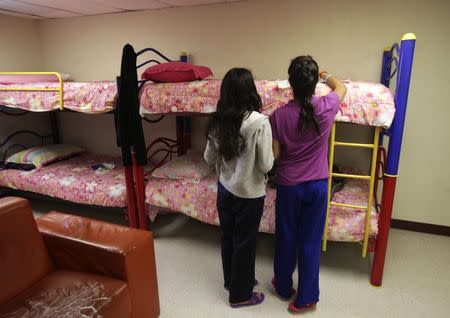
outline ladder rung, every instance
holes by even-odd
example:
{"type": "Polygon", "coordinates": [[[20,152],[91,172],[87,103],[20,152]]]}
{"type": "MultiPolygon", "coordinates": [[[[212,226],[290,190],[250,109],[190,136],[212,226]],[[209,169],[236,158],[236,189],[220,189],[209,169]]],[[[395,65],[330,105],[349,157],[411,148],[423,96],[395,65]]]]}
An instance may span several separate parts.
{"type": "Polygon", "coordinates": [[[364,175],[360,175],[346,174],[336,173],[332,173],[333,178],[334,177],[349,178],[357,179],[370,180],[370,176],[364,175]]]}
{"type": "Polygon", "coordinates": [[[373,149],[375,146],[375,144],[368,144],[358,143],[340,142],[334,142],[334,145],[337,146],[355,147],[364,148],[369,148],[373,149]]]}
{"type": "Polygon", "coordinates": [[[351,208],[358,209],[367,210],[367,206],[363,206],[347,204],[334,202],[330,202],[331,207],[332,206],[335,206],[351,208]]]}

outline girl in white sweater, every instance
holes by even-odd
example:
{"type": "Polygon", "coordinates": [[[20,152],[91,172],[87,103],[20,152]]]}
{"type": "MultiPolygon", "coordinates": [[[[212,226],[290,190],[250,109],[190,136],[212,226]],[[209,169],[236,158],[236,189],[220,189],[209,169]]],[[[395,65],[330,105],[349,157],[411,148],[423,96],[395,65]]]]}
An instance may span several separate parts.
{"type": "Polygon", "coordinates": [[[222,234],[222,261],[224,277],[224,287],[230,291],[229,300],[231,307],[235,308],[239,307],[257,305],[264,301],[264,293],[253,292],[253,288],[256,283],[255,276],[255,261],[256,239],[264,206],[265,190],[267,179],[267,173],[271,170],[274,160],[272,149],[272,136],[270,124],[267,117],[259,113],[261,106],[261,99],[257,92],[252,74],[249,70],[241,68],[233,68],[224,77],[221,87],[221,95],[217,105],[217,109],[210,120],[206,134],[208,141],[204,156],[206,161],[210,165],[215,165],[219,175],[217,204],[222,234]]]}

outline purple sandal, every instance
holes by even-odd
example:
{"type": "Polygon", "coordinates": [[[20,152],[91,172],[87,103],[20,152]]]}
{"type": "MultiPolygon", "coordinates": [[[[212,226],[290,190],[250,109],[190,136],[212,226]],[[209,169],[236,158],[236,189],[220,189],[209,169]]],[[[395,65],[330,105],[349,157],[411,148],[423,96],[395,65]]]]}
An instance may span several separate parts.
{"type": "Polygon", "coordinates": [[[261,304],[264,301],[265,297],[264,293],[260,292],[254,292],[253,291],[252,296],[248,301],[240,303],[234,303],[236,304],[230,303],[230,306],[233,308],[237,308],[253,306],[261,304]]]}

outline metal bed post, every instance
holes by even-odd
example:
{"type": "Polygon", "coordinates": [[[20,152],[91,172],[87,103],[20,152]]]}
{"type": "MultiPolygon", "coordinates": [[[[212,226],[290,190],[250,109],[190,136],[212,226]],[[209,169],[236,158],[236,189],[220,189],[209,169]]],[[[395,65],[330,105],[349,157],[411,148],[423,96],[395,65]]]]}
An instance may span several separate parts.
{"type": "Polygon", "coordinates": [[[177,152],[178,156],[180,156],[186,154],[187,150],[191,148],[191,140],[192,122],[190,117],[184,116],[176,116],[176,133],[178,146],[178,150],[177,152]]]}
{"type": "MultiPolygon", "coordinates": [[[[384,173],[384,166],[386,155],[386,150],[383,145],[384,143],[384,136],[389,133],[382,128],[379,135],[379,143],[378,152],[376,160],[376,181],[375,179],[373,194],[374,192],[374,200],[376,209],[378,214],[380,206],[378,199],[378,193],[379,183],[383,178],[379,176],[380,174],[380,170],[384,173]]],[[[381,74],[380,83],[389,88],[390,83],[392,64],[394,46],[386,46],[383,52],[381,74]]],[[[375,248],[376,239],[371,240],[371,252],[373,252],[375,248]]]]}
{"type": "MultiPolygon", "coordinates": [[[[176,127],[177,141],[179,145],[178,148],[178,155],[184,155],[187,151],[187,150],[191,148],[191,141],[192,123],[192,119],[187,116],[176,116],[176,127]]],[[[180,62],[188,63],[187,53],[183,51],[180,55],[180,62]]]]}
{"type": "MultiPolygon", "coordinates": [[[[387,87],[389,87],[389,82],[391,71],[391,62],[393,54],[392,49],[391,51],[392,46],[386,46],[383,52],[382,66],[381,77],[380,82],[387,87]]],[[[383,140],[384,134],[382,130],[379,137],[379,145],[382,146],[383,144],[383,140]]]]}
{"type": "MultiPolygon", "coordinates": [[[[138,226],[140,229],[147,230],[148,224],[147,216],[145,212],[145,171],[144,166],[137,163],[136,157],[136,153],[133,152],[133,168],[131,173],[133,174],[133,180],[135,187],[133,192],[135,193],[135,200],[137,207],[138,222],[138,226]]],[[[136,53],[136,58],[144,53],[149,52],[153,52],[158,55],[169,63],[170,59],[157,50],[150,48],[146,48],[136,53]]],[[[160,64],[159,60],[151,59],[136,66],[136,70],[140,68],[145,65],[152,63],[160,64]]],[[[137,86],[138,96],[142,88],[146,81],[139,81],[137,86]]],[[[163,116],[158,119],[154,121],[148,120],[146,121],[153,122],[157,122],[162,120],[163,116]]]]}
{"type": "Polygon", "coordinates": [[[185,126],[184,116],[176,116],[176,138],[178,146],[177,149],[177,155],[180,156],[184,154],[185,154],[184,136],[185,126]]]}
{"type": "Polygon", "coordinates": [[[49,113],[51,127],[53,142],[55,144],[59,144],[60,142],[59,127],[57,119],[57,114],[53,111],[49,113]]]}
{"type": "Polygon", "coordinates": [[[397,83],[395,97],[396,113],[390,131],[390,136],[386,167],[383,179],[383,192],[378,227],[379,227],[375,250],[371,276],[371,284],[377,287],[381,286],[388,240],[389,231],[391,223],[392,211],[394,200],[396,182],[398,174],[398,169],[405,118],[410,82],[416,36],[412,33],[408,33],[402,37],[398,67],[397,83]]]}
{"type": "Polygon", "coordinates": [[[133,167],[134,181],[136,185],[136,195],[137,207],[139,223],[139,229],[147,230],[148,226],[147,217],[145,211],[145,191],[144,170],[144,166],[138,164],[136,159],[136,155],[137,154],[133,153],[133,167]]]}
{"type": "Polygon", "coordinates": [[[388,46],[384,48],[383,54],[382,69],[380,82],[387,87],[389,87],[389,79],[391,72],[391,61],[393,54],[392,50],[392,46],[388,46]]]}
{"type": "MultiPolygon", "coordinates": [[[[145,212],[145,177],[144,166],[136,161],[137,156],[133,149],[131,149],[133,163],[132,167],[125,167],[125,171],[128,197],[130,225],[142,229],[147,229],[147,218],[145,212]]],[[[180,145],[178,151],[184,153],[190,146],[191,124],[190,118],[181,116],[177,116],[176,120],[177,130],[177,140],[180,145]]],[[[172,61],[160,52],[152,48],[147,48],[135,53],[133,49],[133,54],[136,58],[146,52],[152,52],[168,62],[172,61]]],[[[160,64],[159,60],[151,59],[138,65],[136,64],[136,70],[145,65],[152,63],[160,64]]],[[[138,81],[138,85],[136,87],[138,96],[146,80],[138,81]]],[[[182,51],[180,58],[180,62],[187,62],[187,54],[182,51]]],[[[162,116],[155,120],[143,119],[151,123],[159,122],[165,116],[162,116]]],[[[116,110],[120,108],[119,104],[116,110]]],[[[119,82],[117,87],[120,87],[119,82]]]]}
{"type": "Polygon", "coordinates": [[[127,194],[127,213],[129,221],[130,227],[137,228],[136,203],[135,197],[136,197],[134,188],[133,171],[133,166],[124,166],[125,178],[127,194]]]}

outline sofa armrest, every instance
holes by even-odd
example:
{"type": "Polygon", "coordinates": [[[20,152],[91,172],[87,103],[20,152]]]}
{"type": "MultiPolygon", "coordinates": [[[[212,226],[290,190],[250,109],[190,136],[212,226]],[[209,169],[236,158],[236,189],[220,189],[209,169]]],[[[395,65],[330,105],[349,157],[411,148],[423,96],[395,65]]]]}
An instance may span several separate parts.
{"type": "Polygon", "coordinates": [[[131,297],[132,311],[132,317],[157,317],[159,313],[159,300],[153,238],[151,232],[126,227],[57,212],[51,212],[36,221],[52,259],[57,268],[85,272],[90,272],[123,280],[127,282],[131,297]]]}
{"type": "Polygon", "coordinates": [[[15,197],[0,198],[0,313],[2,305],[27,289],[40,280],[52,270],[52,264],[45,245],[36,225],[32,212],[31,205],[26,199],[15,197]]]}

